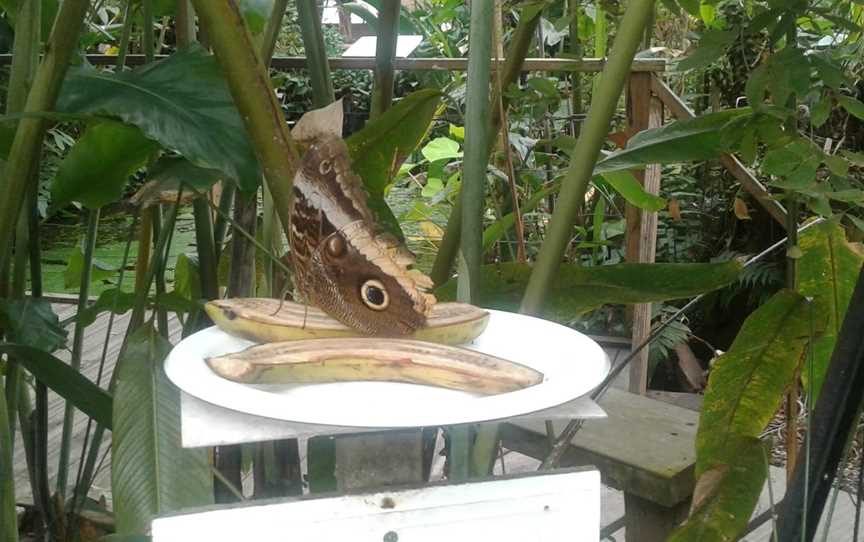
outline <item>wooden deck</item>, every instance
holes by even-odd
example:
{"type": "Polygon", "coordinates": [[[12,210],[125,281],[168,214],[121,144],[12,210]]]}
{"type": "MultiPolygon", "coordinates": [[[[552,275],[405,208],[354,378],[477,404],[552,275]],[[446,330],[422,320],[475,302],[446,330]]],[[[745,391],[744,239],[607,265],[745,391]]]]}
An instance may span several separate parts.
{"type": "MultiPolygon", "coordinates": [[[[108,331],[109,315],[103,313],[94,323],[87,328],[84,335],[81,372],[95,383],[99,372],[100,361],[106,340],[108,345],[101,383],[106,389],[113,371],[131,313],[115,317],[110,335],[108,331]]],[[[50,488],[55,489],[61,441],[65,403],[63,399],[49,390],[48,409],[48,443],[47,447],[50,488]]],[[[14,471],[17,503],[32,503],[33,501],[19,427],[16,432],[14,471]]],[[[89,420],[77,411],[73,427],[69,471],[69,488],[73,485],[78,471],[81,449],[89,420]]],[[[102,463],[90,495],[96,499],[105,494],[110,500],[110,456],[102,463]]],[[[76,314],[76,304],[57,303],[52,306],[62,322],[76,314]]],[[[179,340],[181,331],[180,323],[173,314],[169,322],[172,343],[179,340]]],[[[108,451],[111,439],[110,432],[106,432],[101,451],[108,451]]],[[[71,351],[56,351],[55,356],[69,362],[71,351]]],[[[74,331],[74,323],[67,327],[69,331],[69,345],[74,331]]]]}
{"type": "MultiPolygon", "coordinates": [[[[130,314],[115,317],[110,336],[108,332],[109,315],[103,314],[85,331],[82,361],[82,373],[92,380],[96,380],[103,349],[107,341],[107,354],[101,384],[106,387],[114,368],[130,314]]],[[[55,479],[62,431],[64,400],[49,391],[48,466],[52,490],[56,484],[55,479]]],[[[854,496],[841,492],[837,501],[828,540],[840,542],[852,541],[856,502],[854,496]]],[[[17,502],[33,503],[19,430],[16,434],[14,472],[17,502]]],[[[602,525],[609,525],[622,517],[624,512],[624,498],[622,492],[604,486],[602,493],[602,525]]],[[[78,471],[80,452],[87,426],[87,418],[80,413],[76,413],[72,439],[72,449],[69,468],[70,488],[78,471]]],[[[515,473],[536,470],[539,461],[514,452],[505,452],[504,461],[496,464],[495,473],[515,473]]],[[[90,495],[97,499],[104,496],[110,501],[110,456],[101,465],[90,495]]],[[[613,363],[626,353],[627,345],[615,340],[604,340],[600,338],[601,343],[613,363]]],[[[785,491],[785,477],[781,469],[771,468],[771,483],[775,501],[780,499],[785,491]]],[[[742,539],[751,542],[768,542],[772,539],[770,522],[742,539]]],[[[55,304],[54,309],[62,321],[75,315],[75,304],[55,304]]],[[[181,329],[179,321],[174,317],[170,320],[171,342],[179,341],[181,329]]],[[[757,515],[770,507],[769,493],[766,487],[757,510],[757,515]]],[[[622,542],[625,531],[622,526],[603,540],[622,542]]],[[[109,452],[110,436],[108,432],[102,446],[103,453],[109,452]]],[[[661,393],[655,397],[675,403],[675,396],[665,396],[661,393]]],[[[68,361],[70,352],[57,352],[58,357],[68,361]]],[[[626,389],[626,371],[625,380],[615,384],[626,389]]],[[[69,325],[70,341],[75,325],[69,325]]],[[[305,448],[300,453],[305,458],[305,448]]]]}

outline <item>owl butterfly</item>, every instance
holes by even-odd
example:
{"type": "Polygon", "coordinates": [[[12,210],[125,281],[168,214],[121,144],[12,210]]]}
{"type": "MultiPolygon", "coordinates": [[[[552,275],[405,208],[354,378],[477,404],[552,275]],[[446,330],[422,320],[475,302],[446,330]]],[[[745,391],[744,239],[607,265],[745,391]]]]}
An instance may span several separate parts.
{"type": "Polygon", "coordinates": [[[389,234],[380,230],[368,206],[366,194],[359,176],[352,171],[348,148],[342,138],[332,133],[319,133],[306,141],[311,143],[303,158],[301,166],[294,179],[289,239],[296,286],[307,302],[317,306],[344,324],[372,335],[406,335],[424,325],[435,298],[424,291],[432,286],[431,280],[420,271],[410,268],[415,256],[389,234]]]}

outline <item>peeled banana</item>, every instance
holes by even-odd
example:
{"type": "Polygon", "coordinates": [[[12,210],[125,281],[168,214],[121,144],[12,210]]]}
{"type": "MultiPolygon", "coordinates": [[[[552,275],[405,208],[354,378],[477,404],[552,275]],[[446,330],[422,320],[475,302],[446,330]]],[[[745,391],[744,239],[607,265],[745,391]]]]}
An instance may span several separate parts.
{"type": "MultiPolygon", "coordinates": [[[[204,306],[207,314],[219,328],[230,334],[257,342],[272,342],[331,337],[357,337],[363,334],[342,324],[315,307],[274,299],[262,298],[237,298],[211,301],[204,306]]],[[[433,307],[426,326],[417,330],[410,338],[436,343],[452,345],[468,343],[481,334],[488,324],[489,313],[471,305],[460,303],[437,303],[433,307]]]]}
{"type": "Polygon", "coordinates": [[[253,346],[239,352],[206,359],[212,371],[227,379],[244,383],[317,383],[351,381],[388,381],[430,385],[486,395],[510,392],[541,383],[543,374],[531,368],[509,361],[467,349],[406,339],[330,338],[264,344],[253,346]]]}

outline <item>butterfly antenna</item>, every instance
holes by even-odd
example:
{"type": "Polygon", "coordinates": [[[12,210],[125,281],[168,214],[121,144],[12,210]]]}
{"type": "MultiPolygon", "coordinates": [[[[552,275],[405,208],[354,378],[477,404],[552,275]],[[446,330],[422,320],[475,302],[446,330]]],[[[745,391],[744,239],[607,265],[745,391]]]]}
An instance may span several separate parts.
{"type": "Polygon", "coordinates": [[[280,312],[284,305],[285,299],[288,293],[289,289],[289,285],[287,282],[283,287],[280,293],[279,298],[279,304],[274,312],[269,316],[276,316],[280,312]]]}

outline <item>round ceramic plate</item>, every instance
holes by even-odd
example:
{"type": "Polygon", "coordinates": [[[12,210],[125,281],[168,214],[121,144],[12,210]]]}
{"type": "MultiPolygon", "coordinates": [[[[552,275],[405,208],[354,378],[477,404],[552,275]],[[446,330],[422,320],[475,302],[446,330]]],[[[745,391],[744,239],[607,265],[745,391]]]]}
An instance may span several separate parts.
{"type": "Polygon", "coordinates": [[[180,389],[198,398],[219,406],[259,416],[308,424],[374,428],[412,427],[463,424],[513,417],[551,408],[582,396],[598,385],[609,372],[609,361],[601,347],[587,336],[559,324],[520,314],[491,310],[489,323],[483,334],[465,347],[532,367],[545,375],[541,383],[522,390],[490,396],[480,396],[464,392],[428,386],[385,382],[347,382],[318,384],[254,385],[238,383],[222,378],[211,371],[205,362],[205,358],[243,350],[254,343],[227,334],[215,327],[202,330],[184,339],[172,350],[165,363],[166,374],[180,389]]]}

